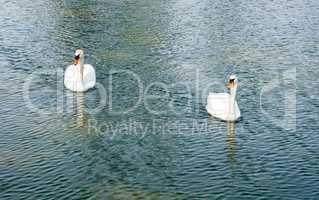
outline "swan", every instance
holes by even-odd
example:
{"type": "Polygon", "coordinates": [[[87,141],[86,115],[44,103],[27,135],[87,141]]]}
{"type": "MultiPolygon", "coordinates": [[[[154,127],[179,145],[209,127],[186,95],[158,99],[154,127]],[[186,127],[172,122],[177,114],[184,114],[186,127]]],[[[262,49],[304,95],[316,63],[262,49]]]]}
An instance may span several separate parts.
{"type": "Polygon", "coordinates": [[[207,100],[207,102],[206,109],[209,114],[215,117],[225,121],[234,121],[238,120],[241,115],[240,112],[236,99],[237,83],[237,78],[234,74],[229,77],[228,90],[229,88],[229,93],[209,93],[207,100]]]}
{"type": "Polygon", "coordinates": [[[96,83],[96,79],[95,70],[92,65],[86,64],[84,64],[84,52],[82,49],[78,49],[75,51],[75,55],[74,64],[67,67],[65,71],[64,78],[64,83],[65,87],[72,91],[79,92],[83,92],[88,90],[89,89],[94,87],[96,83]]]}

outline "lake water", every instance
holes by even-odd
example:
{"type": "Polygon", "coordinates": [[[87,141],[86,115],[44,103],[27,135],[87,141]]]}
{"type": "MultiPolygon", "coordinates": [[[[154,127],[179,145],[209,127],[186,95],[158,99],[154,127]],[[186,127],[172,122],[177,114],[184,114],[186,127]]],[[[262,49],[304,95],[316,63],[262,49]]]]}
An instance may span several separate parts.
{"type": "Polygon", "coordinates": [[[85,1],[63,0],[1,0],[0,18],[0,199],[190,199],[316,199],[319,195],[319,90],[319,50],[319,2],[314,0],[242,1],[218,0],[89,0],[85,1]],[[209,116],[205,110],[206,98],[209,91],[225,92],[226,77],[232,72],[237,74],[239,81],[237,100],[243,116],[238,123],[225,123],[209,116]],[[85,50],[87,63],[94,65],[97,75],[98,87],[83,94],[72,93],[63,88],[63,70],[72,62],[74,51],[78,46],[85,50]]]}

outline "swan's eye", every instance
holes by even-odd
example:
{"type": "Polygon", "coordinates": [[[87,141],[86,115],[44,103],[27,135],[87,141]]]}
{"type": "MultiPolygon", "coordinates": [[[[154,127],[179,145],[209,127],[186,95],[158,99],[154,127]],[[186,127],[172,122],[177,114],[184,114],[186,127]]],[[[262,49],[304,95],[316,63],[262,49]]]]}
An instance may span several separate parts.
{"type": "Polygon", "coordinates": [[[74,57],[76,58],[74,59],[78,60],[80,57],[80,55],[78,55],[74,57]]]}

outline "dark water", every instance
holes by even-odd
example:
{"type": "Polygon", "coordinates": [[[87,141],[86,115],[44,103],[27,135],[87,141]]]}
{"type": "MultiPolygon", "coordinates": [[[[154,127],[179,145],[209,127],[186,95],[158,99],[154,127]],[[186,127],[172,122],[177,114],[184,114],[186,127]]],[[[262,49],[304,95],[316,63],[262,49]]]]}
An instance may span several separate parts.
{"type": "Polygon", "coordinates": [[[25,0],[14,1],[0,0],[0,104],[0,199],[240,199],[317,199],[319,195],[319,136],[318,132],[319,108],[318,80],[319,52],[319,4],[316,0],[242,1],[206,0],[91,0],[85,1],[59,0],[55,1],[25,0]],[[239,89],[237,99],[243,118],[235,124],[222,122],[208,116],[205,110],[205,99],[209,91],[223,92],[226,76],[234,71],[239,79],[239,89]],[[99,87],[84,94],[74,94],[63,89],[61,72],[72,60],[73,52],[78,46],[85,50],[87,63],[95,65],[99,87]],[[132,112],[122,113],[133,106],[132,112]]]}

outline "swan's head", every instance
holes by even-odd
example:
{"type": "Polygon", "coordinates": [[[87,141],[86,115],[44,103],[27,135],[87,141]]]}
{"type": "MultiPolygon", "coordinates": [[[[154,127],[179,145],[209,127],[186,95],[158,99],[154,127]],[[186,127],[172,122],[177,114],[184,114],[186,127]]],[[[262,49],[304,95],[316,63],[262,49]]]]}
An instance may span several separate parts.
{"type": "Polygon", "coordinates": [[[84,53],[82,49],[78,49],[75,51],[74,64],[76,65],[80,63],[80,60],[84,58],[84,53]]]}
{"type": "Polygon", "coordinates": [[[230,75],[229,77],[229,81],[230,83],[234,83],[238,80],[237,79],[236,75],[230,75]]]}

